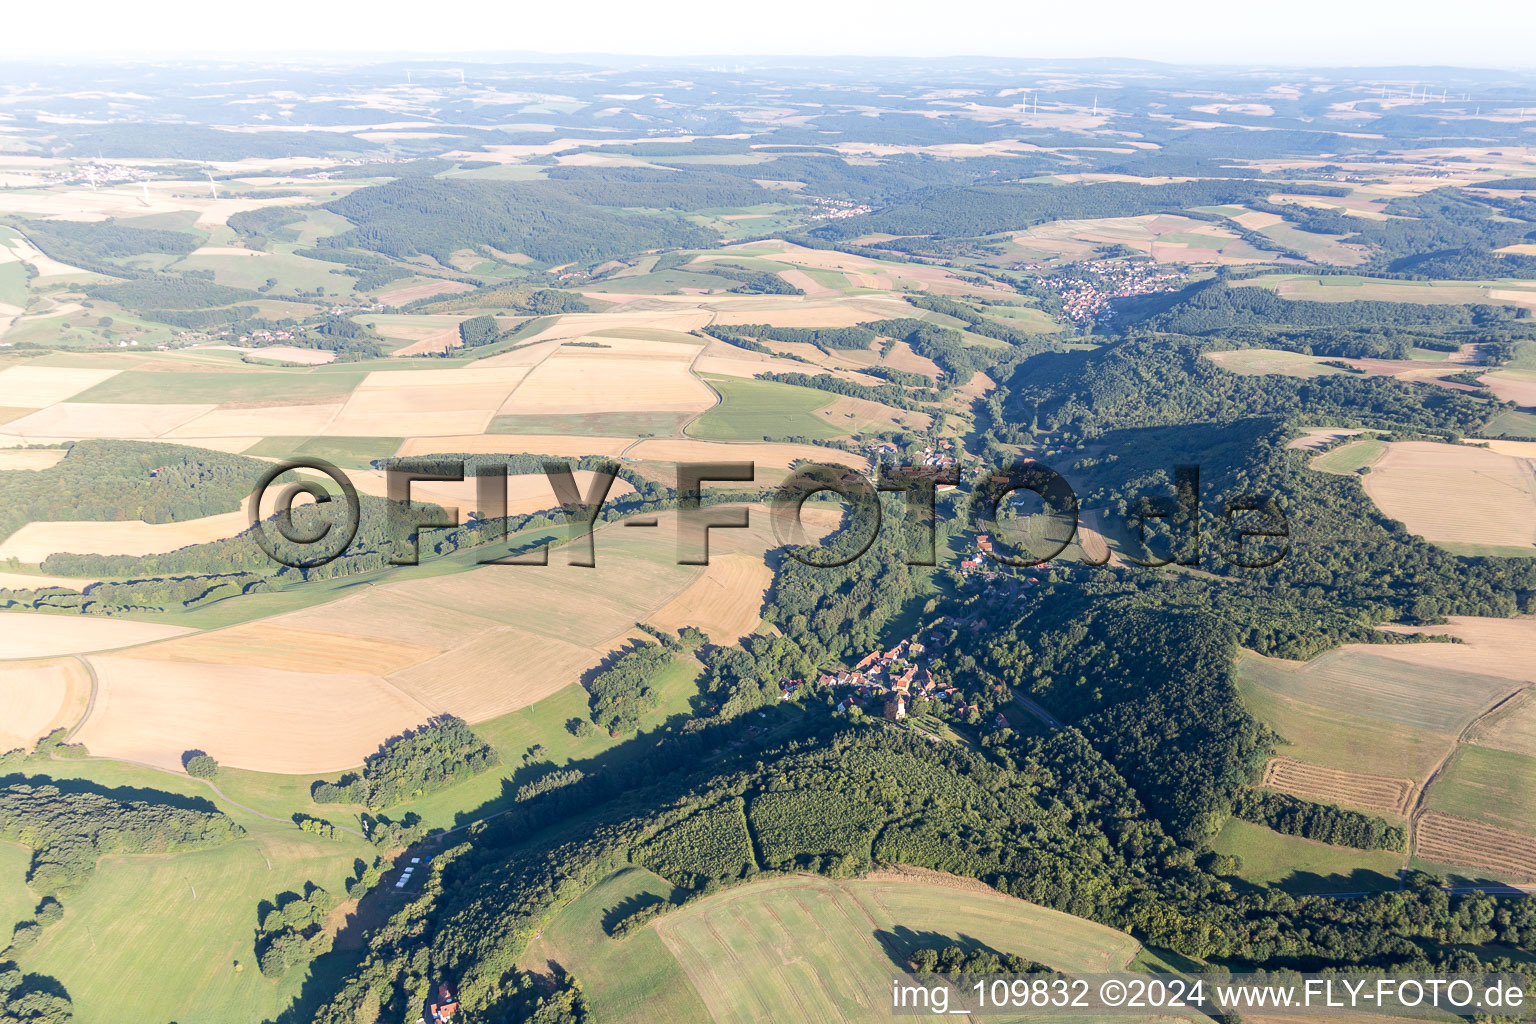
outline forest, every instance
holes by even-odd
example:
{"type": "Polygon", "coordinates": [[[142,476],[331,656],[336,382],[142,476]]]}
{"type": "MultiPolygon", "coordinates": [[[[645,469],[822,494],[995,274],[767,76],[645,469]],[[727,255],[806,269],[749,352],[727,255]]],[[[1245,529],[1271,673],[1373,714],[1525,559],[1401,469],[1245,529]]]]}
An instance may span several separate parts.
{"type": "Polygon", "coordinates": [[[465,722],[451,715],[442,715],[406,735],[387,743],[382,750],[365,760],[361,774],[349,773],[335,783],[318,781],[311,787],[311,796],[318,803],[362,803],[373,809],[385,808],[450,786],[457,782],[488,770],[501,762],[499,755],[473,732],[465,722]]]}
{"type": "Polygon", "coordinates": [[[34,851],[26,882],[37,893],[66,897],[85,885],[99,858],[112,853],[166,853],[222,844],[243,835],[243,828],[206,801],[164,796],[163,803],[118,795],[114,791],[72,781],[60,783],[46,777],[10,776],[0,790],[0,839],[18,843],[34,851]]]}
{"type": "Polygon", "coordinates": [[[556,182],[495,183],[410,178],[364,188],[326,204],[326,209],[350,220],[356,227],[342,234],[321,239],[318,248],[360,248],[404,260],[425,254],[447,264],[456,250],[488,245],[507,253],[523,253],[544,264],[601,260],[644,249],[708,246],[719,236],[672,214],[621,214],[585,201],[556,182]]]}

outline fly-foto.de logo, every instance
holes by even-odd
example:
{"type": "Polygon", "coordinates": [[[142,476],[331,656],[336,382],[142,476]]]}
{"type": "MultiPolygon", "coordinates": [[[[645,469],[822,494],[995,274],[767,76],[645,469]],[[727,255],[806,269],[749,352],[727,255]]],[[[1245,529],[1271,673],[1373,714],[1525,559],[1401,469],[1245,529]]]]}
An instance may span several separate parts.
{"type": "MultiPolygon", "coordinates": [[[[420,562],[423,530],[457,530],[454,548],[508,544],[479,564],[547,565],[554,539],[546,532],[553,514],[563,519],[567,565],[595,567],[594,527],[613,521],[627,528],[660,528],[663,512],[672,512],[679,565],[708,565],[710,531],[750,527],[753,503],[765,504],[774,536],[793,558],[812,567],[842,567],[865,554],[879,536],[887,518],[881,494],[902,495],[903,557],[909,565],[936,566],[941,493],[959,488],[961,479],[927,466],[879,465],[872,476],[840,464],[801,462],[777,486],[756,489],[756,465],[749,461],[676,464],[676,486],[648,497],[635,493],[612,498],[613,485],[626,471],[618,462],[583,463],[584,486],[571,463],[551,459],[541,463],[552,501],[536,513],[509,515],[507,463],[440,459],[403,461],[384,469],[385,494],[369,517],[356,486],[343,471],[323,459],[297,458],[273,466],[259,479],[247,503],[253,539],[270,558],[291,568],[315,569],[356,551],[356,541],[372,552],[387,550],[387,565],[414,565],[420,562]],[[842,529],[823,543],[807,543],[801,512],[811,499],[835,498],[847,509],[842,529]],[[414,498],[413,484],[474,481],[475,507],[464,524],[457,508],[414,498]]],[[[1202,506],[1199,467],[1179,464],[1172,474],[1172,494],[1146,495],[1131,501],[1122,522],[1123,562],[1144,566],[1199,564],[1204,533],[1217,533],[1216,555],[1235,567],[1262,568],[1277,564],[1289,550],[1289,529],[1281,504],[1271,495],[1243,494],[1202,506]]],[[[956,500],[942,504],[989,534],[976,555],[1000,566],[1031,567],[1057,558],[1079,537],[1081,508],[1077,494],[1064,477],[1042,462],[1024,460],[974,475],[956,500]]]]}

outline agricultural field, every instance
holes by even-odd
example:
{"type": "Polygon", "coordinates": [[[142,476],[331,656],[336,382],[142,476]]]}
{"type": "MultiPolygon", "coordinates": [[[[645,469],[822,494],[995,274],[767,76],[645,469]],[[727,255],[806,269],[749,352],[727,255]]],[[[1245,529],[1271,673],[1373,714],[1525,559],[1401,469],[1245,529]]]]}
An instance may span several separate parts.
{"type": "Polygon", "coordinates": [[[1296,701],[1428,732],[1455,734],[1468,726],[1487,708],[1520,687],[1509,679],[1467,671],[1451,672],[1442,664],[1435,672],[1425,672],[1422,662],[1407,660],[1424,648],[1447,645],[1420,644],[1405,649],[1404,660],[1358,645],[1347,646],[1302,663],[1246,656],[1239,662],[1242,676],[1270,692],[1296,701]]]}
{"type": "Polygon", "coordinates": [[[616,907],[673,896],[670,884],[642,869],[628,868],[608,878],[560,912],[522,959],[528,967],[542,968],[550,959],[595,982],[587,991],[606,1020],[631,1021],[654,1018],[658,1006],[692,1019],[723,1021],[781,1020],[873,1021],[889,1014],[889,978],[915,937],[933,935],[1019,954],[1064,970],[1115,970],[1134,959],[1140,946],[1125,935],[932,872],[886,872],[864,879],[836,881],[807,876],[758,881],[688,904],[620,941],[604,934],[604,919],[616,907]]]}
{"type": "Polygon", "coordinates": [[[1387,444],[1385,453],[1371,465],[1371,472],[1362,480],[1366,492],[1384,513],[1403,522],[1409,531],[1453,550],[1483,553],[1506,548],[1529,552],[1536,547],[1536,462],[1469,446],[1414,442],[1387,444]]]}
{"type": "Polygon", "coordinates": [[[716,377],[706,379],[719,396],[719,403],[692,422],[688,427],[690,435],[703,439],[733,441],[750,441],[797,437],[828,440],[846,432],[817,415],[838,401],[838,396],[825,392],[769,381],[716,377]]]}
{"type": "MultiPolygon", "coordinates": [[[[52,928],[22,959],[26,969],[58,978],[67,987],[80,1019],[155,1024],[172,1017],[193,1024],[245,1019],[251,1013],[273,1018],[300,996],[309,971],[293,971],[276,984],[256,970],[254,942],[259,901],[313,882],[344,898],[344,881],[354,857],[369,851],[365,844],[350,837],[344,845],[302,833],[287,824],[268,823],[230,810],[252,834],[223,847],[164,856],[114,856],[103,859],[82,891],[67,902],[67,925],[52,928]],[[188,956],[187,936],[196,935],[197,956],[188,956]],[[104,947],[117,951],[106,963],[98,954],[104,947]]],[[[20,874],[9,857],[0,858],[0,868],[9,872],[0,889],[26,891],[20,874]]]]}
{"type": "Polygon", "coordinates": [[[1275,886],[1285,891],[1300,893],[1360,891],[1386,891],[1397,888],[1399,872],[1404,863],[1404,855],[1390,851],[1363,851],[1336,846],[1278,833],[1262,826],[1238,819],[1231,819],[1213,843],[1216,853],[1240,857],[1239,878],[1254,885],[1275,886]]]}
{"type": "MultiPolygon", "coordinates": [[[[1532,620],[1459,619],[1427,631],[1449,634],[1462,642],[1340,648],[1302,665],[1247,655],[1239,660],[1239,688],[1248,709],[1287,740],[1267,766],[1262,785],[1306,799],[1367,812],[1396,822],[1411,821],[1415,857],[1436,870],[1478,868],[1506,881],[1524,881],[1520,860],[1489,858],[1487,844],[1536,849],[1536,807],[1528,795],[1536,789],[1536,727],[1531,716],[1533,671],[1528,656],[1532,620]]],[[[1248,823],[1232,822],[1227,832],[1248,837],[1222,852],[1236,852],[1253,841],[1248,823]]],[[[1279,836],[1272,843],[1304,841],[1279,836]]]]}
{"type": "Polygon", "coordinates": [[[0,541],[0,559],[14,558],[23,563],[35,564],[58,552],[112,555],[147,555],[167,552],[188,546],[236,536],[248,529],[250,522],[246,511],[235,511],[181,522],[154,524],[137,521],[101,522],[87,521],[65,522],[31,522],[0,541]]]}
{"type": "Polygon", "coordinates": [[[1434,304],[1503,304],[1518,308],[1536,309],[1536,290],[1529,282],[1507,281],[1417,281],[1342,275],[1311,276],[1304,274],[1278,274],[1233,283],[1242,286],[1270,288],[1285,298],[1310,301],[1337,302],[1372,300],[1434,304]]]}
{"type": "Polygon", "coordinates": [[[1481,380],[1501,401],[1513,402],[1519,406],[1527,408],[1536,407],[1536,373],[1528,369],[1504,369],[1482,375],[1481,380]]]}
{"type": "Polygon", "coordinates": [[[0,753],[26,746],[56,729],[72,727],[84,713],[91,694],[91,684],[85,664],[72,658],[59,658],[35,661],[0,661],[0,753]]]}
{"type": "MultiPolygon", "coordinates": [[[[352,767],[387,738],[445,712],[479,723],[537,703],[578,681],[636,635],[635,624],[659,615],[659,622],[697,625],[721,640],[750,633],[756,626],[767,581],[764,553],[774,542],[765,509],[757,507],[748,530],[721,531],[712,539],[710,568],[676,565],[675,519],[668,513],[654,532],[607,527],[595,533],[596,569],[573,569],[557,547],[546,565],[488,566],[367,587],[325,605],[322,632],[311,610],[291,612],[173,642],[147,644],[125,654],[90,658],[100,683],[97,702],[78,736],[93,752],[175,769],[185,749],[203,749],[231,767],[271,772],[330,772],[352,767]],[[726,602],[716,599],[724,582],[735,588],[726,602]]],[[[16,657],[144,644],[185,629],[108,620],[29,616],[69,626],[118,627],[119,637],[40,646],[18,641],[16,657]]],[[[813,537],[830,530],[835,520],[809,513],[804,519],[813,537]]]]}
{"type": "Polygon", "coordinates": [[[1153,215],[1136,217],[1054,221],[1011,236],[1012,244],[1028,253],[1077,259],[1092,259],[1097,248],[1107,245],[1122,245],[1146,254],[1159,262],[1226,265],[1243,265],[1273,261],[1276,254],[1257,249],[1219,223],[1172,215],[1153,215]]]}
{"type": "Polygon", "coordinates": [[[1338,475],[1358,474],[1364,469],[1374,466],[1386,453],[1388,444],[1370,437],[1362,440],[1348,442],[1311,459],[1309,464],[1312,469],[1338,475]]]}
{"type": "Polygon", "coordinates": [[[1210,352],[1207,357],[1221,367],[1235,373],[1246,375],[1280,374],[1299,377],[1312,377],[1343,372],[1337,368],[1322,365],[1322,357],[1275,349],[1251,348],[1210,352]]]}
{"type": "Polygon", "coordinates": [[[0,613],[0,659],[28,659],[107,650],[141,644],[184,634],[191,631],[189,627],[108,618],[58,615],[46,613],[7,611],[0,613]]]}

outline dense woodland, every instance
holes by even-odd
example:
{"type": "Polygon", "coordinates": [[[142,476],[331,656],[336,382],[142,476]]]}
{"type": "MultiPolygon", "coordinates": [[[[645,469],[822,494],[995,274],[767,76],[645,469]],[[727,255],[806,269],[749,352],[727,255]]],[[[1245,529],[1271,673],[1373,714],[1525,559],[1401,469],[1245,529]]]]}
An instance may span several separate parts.
{"type": "Polygon", "coordinates": [[[387,743],[381,751],[365,760],[361,775],[347,774],[335,783],[315,782],[311,796],[318,803],[362,803],[373,809],[384,808],[439,790],[500,764],[499,754],[475,735],[465,722],[450,715],[444,715],[402,737],[387,743]]]}
{"type": "Polygon", "coordinates": [[[454,251],[486,244],[507,253],[522,253],[547,263],[599,260],[655,247],[707,246],[718,236],[671,214],[644,215],[616,213],[583,200],[558,182],[532,182],[509,184],[405,178],[389,184],[362,189],[327,204],[326,208],[352,221],[357,227],[340,235],[322,239],[320,247],[357,247],[405,260],[425,253],[446,264],[454,251]]]}
{"type": "Polygon", "coordinates": [[[243,834],[244,829],[206,801],[165,796],[164,802],[144,800],[74,781],[58,782],[48,778],[10,776],[0,791],[0,838],[31,848],[34,852],[26,883],[39,893],[66,897],[86,883],[100,856],[116,853],[168,853],[226,843],[243,834]]]}

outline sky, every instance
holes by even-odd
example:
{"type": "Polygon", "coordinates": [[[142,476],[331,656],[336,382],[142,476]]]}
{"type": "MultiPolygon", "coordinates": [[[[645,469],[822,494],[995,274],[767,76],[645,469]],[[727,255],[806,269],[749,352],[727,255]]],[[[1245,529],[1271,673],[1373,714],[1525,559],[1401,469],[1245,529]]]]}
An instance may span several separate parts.
{"type": "Polygon", "coordinates": [[[1476,4],[1403,0],[1392,4],[1354,0],[1288,0],[1282,3],[1132,0],[950,0],[770,0],[756,5],[726,0],[583,0],[577,3],[519,0],[465,0],[441,5],[399,0],[263,0],[258,5],[198,0],[73,0],[69,4],[8,3],[0,52],[8,58],[50,58],[350,54],[465,56],[524,50],[552,54],[727,55],[1001,56],[1023,58],[1121,57],[1197,64],[1370,65],[1414,64],[1536,68],[1536,1],[1490,0],[1476,4]]]}

